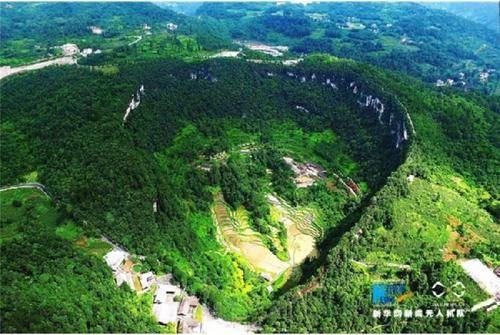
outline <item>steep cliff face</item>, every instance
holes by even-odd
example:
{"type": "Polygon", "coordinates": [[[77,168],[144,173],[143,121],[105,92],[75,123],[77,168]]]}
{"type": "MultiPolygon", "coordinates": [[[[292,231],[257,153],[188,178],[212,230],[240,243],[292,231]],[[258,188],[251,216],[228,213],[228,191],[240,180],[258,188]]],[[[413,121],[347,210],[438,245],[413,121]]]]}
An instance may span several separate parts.
{"type": "Polygon", "coordinates": [[[309,82],[321,85],[336,92],[340,90],[344,93],[348,93],[356,102],[360,111],[367,112],[368,117],[376,119],[380,128],[385,131],[388,131],[392,135],[394,147],[399,150],[403,150],[410,139],[411,134],[416,134],[410,116],[402,104],[393,96],[386,92],[382,92],[379,88],[373,87],[358,76],[354,76],[350,78],[344,74],[332,72],[328,73],[305,73],[298,68],[292,70],[286,69],[280,74],[284,77],[294,79],[303,84],[309,82]]]}
{"type": "MultiPolygon", "coordinates": [[[[322,89],[331,90],[332,94],[341,95],[343,99],[349,100],[353,108],[358,110],[377,122],[382,134],[391,134],[394,148],[400,151],[405,150],[410,139],[415,132],[411,118],[405,107],[401,104],[397,98],[379,86],[364,79],[363,75],[351,69],[346,70],[334,68],[329,70],[322,68],[318,70],[312,70],[307,66],[278,66],[265,64],[260,68],[253,69],[254,74],[269,80],[292,80],[304,86],[304,90],[311,90],[312,86],[307,86],[313,84],[322,89]]],[[[196,70],[192,69],[186,74],[186,78],[175,78],[182,81],[187,78],[192,81],[204,81],[216,84],[219,80],[233,80],[220,73],[216,63],[205,63],[196,70]]],[[[312,109],[308,107],[308,100],[303,103],[293,105],[297,110],[306,113],[310,113],[312,109]]]]}
{"type": "Polygon", "coordinates": [[[123,117],[123,123],[127,123],[126,122],[131,112],[136,109],[140,105],[141,101],[141,97],[145,94],[144,84],[143,86],[142,84],[135,94],[132,95],[132,98],[129,104],[123,117]]]}
{"type": "MultiPolygon", "coordinates": [[[[214,118],[225,117],[248,119],[291,116],[302,122],[318,119],[323,126],[329,127],[348,143],[351,151],[360,162],[377,161],[379,166],[362,167],[381,184],[387,175],[403,162],[414,131],[409,116],[404,107],[390,92],[384,91],[383,86],[375,73],[373,79],[348,62],[340,61],[336,64],[307,64],[307,60],[294,66],[271,63],[256,64],[235,59],[211,59],[206,61],[192,64],[166,63],[151,64],[149,70],[139,75],[134,74],[137,83],[143,83],[148,89],[148,100],[155,111],[149,110],[145,113],[137,113],[137,117],[126,122],[131,129],[139,128],[164,130],[162,124],[172,126],[179,120],[173,106],[192,106],[197,112],[190,112],[191,117],[197,118],[201,116],[214,118]],[[164,99],[168,100],[168,106],[172,105],[172,109],[158,108],[164,99]],[[374,152],[372,159],[367,159],[368,152],[374,152]]],[[[168,144],[168,137],[154,139],[146,133],[137,142],[160,151],[162,144],[168,144]]]]}

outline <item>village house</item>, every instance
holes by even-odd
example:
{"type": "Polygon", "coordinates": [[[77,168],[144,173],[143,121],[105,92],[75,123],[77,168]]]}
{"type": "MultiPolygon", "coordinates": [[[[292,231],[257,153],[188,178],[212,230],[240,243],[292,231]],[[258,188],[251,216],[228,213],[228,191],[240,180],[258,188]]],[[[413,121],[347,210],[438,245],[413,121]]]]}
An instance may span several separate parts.
{"type": "Polygon", "coordinates": [[[99,35],[103,33],[103,29],[99,28],[101,27],[95,26],[91,26],[89,27],[91,31],[93,34],[97,34],[99,35]]]}
{"type": "Polygon", "coordinates": [[[171,30],[169,31],[173,31],[176,30],[178,27],[178,25],[174,23],[169,22],[168,24],[167,22],[167,29],[171,30]]]}
{"type": "Polygon", "coordinates": [[[155,277],[153,273],[152,272],[148,272],[140,275],[140,281],[143,292],[144,291],[150,288],[153,283],[154,283],[155,279],[155,277]]]}
{"type": "Polygon", "coordinates": [[[121,250],[117,249],[113,249],[113,250],[104,256],[104,259],[107,264],[115,271],[117,270],[126,258],[128,258],[128,254],[125,252],[121,250]]]}
{"type": "Polygon", "coordinates": [[[187,297],[183,299],[179,307],[178,314],[178,315],[183,316],[187,316],[194,317],[194,312],[195,308],[199,305],[199,302],[197,298],[193,296],[194,297],[187,297]]]}
{"type": "Polygon", "coordinates": [[[124,271],[120,268],[115,272],[114,277],[115,281],[118,287],[119,287],[124,283],[125,283],[129,286],[131,290],[135,290],[132,273],[124,271]]]}
{"type": "Polygon", "coordinates": [[[86,57],[92,54],[93,51],[92,48],[86,48],[82,50],[80,54],[84,57],[86,57]]]}
{"type": "Polygon", "coordinates": [[[197,166],[197,167],[201,170],[205,171],[210,172],[212,168],[212,165],[209,163],[203,163],[197,166]]]}
{"type": "Polygon", "coordinates": [[[184,319],[179,322],[179,327],[181,332],[184,333],[201,333],[201,324],[196,321],[197,320],[191,319],[184,319]]]}
{"type": "Polygon", "coordinates": [[[173,323],[177,322],[177,314],[179,307],[180,302],[175,301],[175,297],[180,293],[180,289],[174,285],[166,284],[158,284],[158,287],[155,293],[153,305],[153,311],[159,323],[165,325],[169,323],[173,323]]]}
{"type": "Polygon", "coordinates": [[[79,49],[77,45],[75,44],[68,43],[59,47],[62,51],[65,56],[69,56],[77,54],[79,51],[79,49]]]}

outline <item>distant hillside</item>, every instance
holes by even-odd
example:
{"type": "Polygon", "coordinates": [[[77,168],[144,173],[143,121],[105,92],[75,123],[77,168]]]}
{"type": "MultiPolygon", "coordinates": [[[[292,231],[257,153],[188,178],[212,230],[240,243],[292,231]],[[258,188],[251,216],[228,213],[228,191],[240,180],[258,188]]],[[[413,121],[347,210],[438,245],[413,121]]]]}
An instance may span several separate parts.
{"type": "Polygon", "coordinates": [[[206,3],[198,9],[197,15],[213,17],[226,25],[234,39],[256,41],[272,44],[288,46],[291,52],[298,54],[306,54],[314,52],[325,52],[338,56],[368,62],[381,67],[403,72],[437,85],[447,85],[466,90],[473,88],[495,94],[500,94],[499,86],[500,50],[497,35],[490,29],[444,11],[431,9],[414,3],[312,3],[305,5],[285,3],[206,3]],[[489,69],[490,73],[482,75],[489,69]]]}
{"type": "Polygon", "coordinates": [[[161,9],[149,3],[121,3],[117,2],[101,3],[2,3],[2,19],[0,25],[0,37],[5,41],[18,38],[25,38],[48,41],[60,38],[90,35],[90,26],[98,26],[103,29],[103,36],[111,36],[122,33],[125,29],[137,28],[146,23],[151,24],[183,20],[182,16],[172,11],[165,9],[161,9]]]}
{"type": "Polygon", "coordinates": [[[111,50],[122,50],[145,38],[153,40],[140,50],[150,55],[165,52],[165,46],[175,49],[179,46],[190,44],[192,49],[210,49],[223,47],[229,44],[222,30],[208,20],[198,20],[146,2],[125,3],[115,2],[80,3],[59,2],[55,3],[1,3],[0,37],[2,44],[0,51],[0,65],[19,65],[60,55],[60,49],[55,47],[67,43],[75,43],[80,49],[89,48],[102,52],[102,58],[111,50]]]}
{"type": "Polygon", "coordinates": [[[194,15],[199,7],[204,3],[202,2],[169,2],[165,1],[165,2],[161,1],[163,2],[154,2],[154,4],[162,8],[167,8],[176,12],[187,15],[194,15]]]}
{"type": "Polygon", "coordinates": [[[421,3],[424,5],[436,9],[441,9],[470,20],[484,25],[500,34],[499,7],[499,2],[431,2],[429,3],[421,3]]]}

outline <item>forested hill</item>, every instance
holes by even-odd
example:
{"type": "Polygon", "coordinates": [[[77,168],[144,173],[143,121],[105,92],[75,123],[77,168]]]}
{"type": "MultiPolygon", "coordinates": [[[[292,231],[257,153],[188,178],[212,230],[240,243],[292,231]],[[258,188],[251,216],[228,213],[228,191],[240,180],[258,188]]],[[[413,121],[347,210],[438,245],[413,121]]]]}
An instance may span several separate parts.
{"type": "MultiPolygon", "coordinates": [[[[437,281],[448,283],[458,280],[466,282],[468,294],[456,306],[471,306],[481,300],[470,284],[470,280],[454,261],[463,257],[477,257],[494,267],[499,265],[500,250],[495,240],[473,240],[472,234],[500,236],[498,190],[499,162],[498,139],[498,101],[492,100],[490,104],[461,96],[436,93],[411,80],[378,72],[379,76],[385,78],[385,87],[395,93],[407,108],[414,122],[416,133],[406,160],[389,178],[387,183],[361,212],[346,218],[356,222],[353,228],[341,238],[334,238],[324,244],[327,254],[324,262],[303,284],[288,291],[277,299],[267,315],[261,317],[261,322],[266,332],[374,332],[380,330],[386,332],[475,332],[479,330],[496,333],[500,328],[500,313],[467,313],[464,318],[399,318],[392,315],[375,318],[372,311],[387,308],[373,304],[370,285],[378,281],[402,279],[413,296],[409,301],[398,304],[397,310],[431,309],[434,314],[445,305],[436,302],[431,292],[432,285],[437,281]],[[459,235],[471,250],[459,250],[449,244],[457,226],[464,228],[459,235]]],[[[376,79],[364,72],[366,78],[376,79]]]]}
{"type": "Polygon", "coordinates": [[[498,94],[500,60],[499,37],[498,30],[493,30],[463,18],[441,10],[436,10],[414,3],[312,3],[305,5],[281,3],[205,3],[197,10],[196,15],[212,17],[225,24],[231,33],[232,39],[255,41],[279,45],[288,46],[291,52],[298,54],[316,52],[327,52],[337,56],[364,61],[386,68],[404,72],[435,84],[440,80],[446,85],[448,79],[453,79],[448,84],[460,89],[476,89],[493,94],[498,94]],[[481,79],[481,73],[490,71],[488,80],[481,79]]]}
{"type": "MultiPolygon", "coordinates": [[[[130,65],[113,75],[81,68],[61,67],[13,77],[1,82],[2,116],[2,183],[8,184],[34,177],[45,183],[55,195],[66,215],[91,234],[106,233],[136,253],[145,255],[147,264],[157,272],[172,272],[179,282],[212,306],[218,314],[230,319],[247,319],[260,313],[269,303],[269,295],[263,279],[242,260],[224,249],[217,239],[217,231],[210,214],[212,192],[218,188],[234,196],[234,206],[238,207],[242,200],[252,215],[251,224],[259,229],[268,218],[268,204],[263,200],[269,183],[265,170],[268,163],[256,161],[247,167],[236,156],[229,171],[221,166],[208,173],[197,167],[208,157],[224,152],[239,151],[238,146],[250,141],[265,146],[279,145],[326,162],[339,173],[344,169],[351,177],[366,181],[371,189],[376,189],[401,160],[403,149],[397,150],[389,128],[378,129],[377,114],[369,109],[361,113],[348,113],[351,108],[358,108],[354,98],[347,99],[348,81],[338,94],[332,87],[324,88],[318,82],[307,84],[313,91],[304,90],[300,79],[288,77],[285,67],[266,66],[239,61],[213,61],[196,64],[188,64],[176,61],[130,65]],[[131,96],[143,85],[145,89],[140,105],[124,123],[124,115],[131,96]],[[295,106],[300,103],[311,109],[311,113],[298,113],[295,106]],[[301,148],[303,138],[310,138],[308,148],[301,148]],[[160,211],[154,213],[152,204],[156,202],[160,211]],[[280,73],[279,77],[268,76],[267,72],[280,73]],[[331,125],[340,135],[332,134],[331,125]],[[292,135],[295,142],[287,143],[292,135]],[[34,92],[26,97],[25,91],[34,92]]],[[[276,176],[282,168],[285,187],[275,187],[284,196],[295,193],[280,153],[274,153],[276,176]]],[[[330,195],[324,194],[340,210],[332,212],[332,218],[342,217],[344,203],[349,200],[348,212],[357,202],[347,198],[343,190],[330,195]]]]}
{"type": "MultiPolygon", "coordinates": [[[[443,258],[449,222],[462,222],[461,233],[482,236],[465,249],[456,252],[455,258],[473,256],[498,266],[498,247],[493,242],[499,235],[492,214],[498,215],[498,115],[493,110],[496,100],[444,91],[437,92],[412,79],[366,65],[323,55],[314,55],[295,67],[273,64],[259,64],[235,59],[216,59],[190,63],[174,60],[128,64],[111,73],[85,67],[55,67],[7,78],[0,83],[2,185],[36,179],[49,187],[63,215],[90,236],[109,235],[135,253],[147,256],[143,264],[158,273],[171,271],[177,281],[227,319],[259,321],[266,331],[293,332],[361,332],[383,327],[388,331],[443,331],[464,332],[491,328],[490,315],[474,313],[463,319],[419,323],[371,318],[370,283],[381,278],[406,281],[416,295],[407,303],[426,306],[432,297],[429,287],[436,278],[446,281],[458,278],[467,284],[468,294],[460,303],[470,305],[484,296],[453,259],[443,258]],[[267,194],[274,194],[294,206],[311,208],[316,217],[320,257],[295,270],[281,290],[269,293],[268,284],[244,258],[229,251],[221,244],[213,214],[215,196],[226,198],[228,211],[238,213],[276,256],[280,252],[270,237],[275,229],[267,194]],[[298,189],[292,181],[293,172],[282,158],[286,155],[304,162],[316,162],[327,168],[329,176],[312,187],[298,189]],[[351,196],[342,185],[344,179],[359,183],[359,193],[351,196]],[[126,110],[132,100],[141,102],[126,118],[126,110]],[[352,260],[367,266],[358,268],[352,260]]],[[[2,228],[10,232],[12,222],[2,222],[2,228]]]]}
{"type": "Polygon", "coordinates": [[[151,3],[136,3],[104,2],[102,3],[3,3],[1,7],[2,12],[1,39],[6,40],[21,38],[27,38],[49,42],[62,37],[72,37],[90,35],[90,26],[97,26],[103,29],[103,34],[110,36],[118,34],[124,29],[138,28],[146,22],[155,23],[177,22],[184,17],[167,9],[160,9],[151,3]]]}

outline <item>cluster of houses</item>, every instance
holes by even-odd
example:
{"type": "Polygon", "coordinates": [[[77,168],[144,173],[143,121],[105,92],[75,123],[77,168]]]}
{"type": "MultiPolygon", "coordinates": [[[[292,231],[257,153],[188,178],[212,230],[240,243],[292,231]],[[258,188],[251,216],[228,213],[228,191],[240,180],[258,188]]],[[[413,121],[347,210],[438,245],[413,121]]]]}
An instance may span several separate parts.
{"type": "Polygon", "coordinates": [[[494,69],[488,69],[486,70],[481,72],[479,76],[479,78],[481,82],[485,82],[488,81],[489,75],[497,71],[494,69]]]}
{"type": "Polygon", "coordinates": [[[80,55],[84,57],[86,57],[94,53],[95,54],[99,54],[102,52],[100,49],[94,50],[91,48],[85,48],[81,50],[80,50],[76,44],[71,43],[68,43],[55,48],[61,49],[64,56],[75,56],[79,54],[80,55]]]}
{"type": "MultiPolygon", "coordinates": [[[[305,188],[313,185],[317,180],[327,178],[327,172],[324,168],[317,164],[310,162],[302,163],[296,162],[293,158],[284,156],[283,158],[285,162],[289,165],[294,173],[295,177],[294,179],[295,183],[298,188],[305,188]]],[[[336,174],[334,172],[333,175],[349,194],[356,197],[361,194],[361,190],[357,184],[350,178],[347,178],[345,181],[336,174]]]]}
{"type": "Polygon", "coordinates": [[[309,162],[303,163],[296,162],[293,158],[284,156],[283,158],[286,163],[290,166],[295,175],[294,179],[297,187],[302,188],[308,187],[313,185],[316,180],[326,178],[327,174],[327,171],[319,165],[314,163],[309,162]]]}
{"type": "MultiPolygon", "coordinates": [[[[139,294],[152,290],[154,290],[154,294],[152,310],[158,321],[161,325],[176,324],[178,332],[187,333],[201,333],[202,327],[202,317],[201,306],[198,299],[194,296],[187,295],[182,288],[171,283],[172,275],[167,275],[157,276],[151,271],[146,272],[134,271],[134,263],[130,254],[118,245],[113,244],[113,249],[104,256],[104,260],[113,272],[113,276],[117,286],[128,285],[131,289],[139,294]]],[[[112,243],[108,239],[107,242],[112,243]]]]}
{"type": "MultiPolygon", "coordinates": [[[[464,87],[466,86],[465,75],[462,71],[458,75],[458,79],[447,78],[446,80],[438,79],[435,84],[436,87],[443,87],[460,86],[464,87]]],[[[486,69],[488,70],[481,71],[479,74],[479,78],[480,82],[484,83],[488,81],[489,77],[493,73],[497,71],[494,69],[486,69]]]]}
{"type": "Polygon", "coordinates": [[[147,35],[152,35],[151,28],[151,26],[147,25],[149,24],[144,23],[142,29],[143,27],[144,34],[147,35]]]}
{"type": "MultiPolygon", "coordinates": [[[[456,83],[454,79],[448,78],[446,81],[439,79],[436,81],[436,87],[452,86],[456,85],[456,83]]],[[[465,83],[464,81],[463,83],[465,83]]]]}

